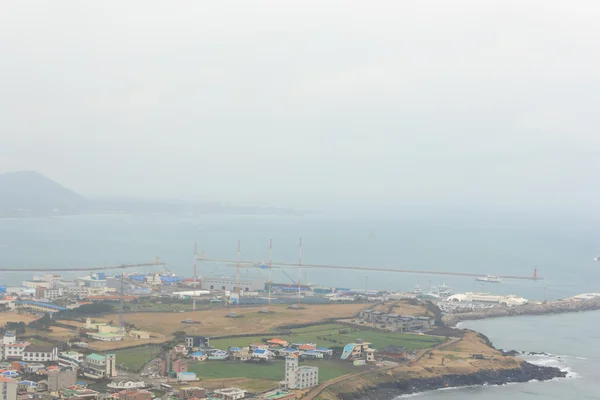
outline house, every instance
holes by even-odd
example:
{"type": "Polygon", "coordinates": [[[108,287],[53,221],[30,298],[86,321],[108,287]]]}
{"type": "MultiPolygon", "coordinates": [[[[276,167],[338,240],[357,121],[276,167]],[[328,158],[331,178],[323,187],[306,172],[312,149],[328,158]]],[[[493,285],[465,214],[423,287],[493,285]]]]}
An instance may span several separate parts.
{"type": "Polygon", "coordinates": [[[323,354],[324,357],[331,357],[333,354],[333,350],[326,348],[316,348],[315,351],[323,354]]]}
{"type": "Polygon", "coordinates": [[[342,354],[341,359],[344,360],[348,359],[351,360],[355,359],[364,358],[365,354],[365,350],[369,349],[372,343],[365,342],[358,338],[357,343],[350,343],[345,346],[342,354]]]}
{"type": "Polygon", "coordinates": [[[62,394],[62,398],[73,400],[94,400],[99,398],[100,394],[99,392],[77,385],[76,385],[63,389],[62,394]]]}
{"type": "Polygon", "coordinates": [[[152,400],[152,395],[149,391],[136,389],[126,389],[128,390],[123,390],[119,392],[118,396],[118,400],[152,400]]]}
{"type": "Polygon", "coordinates": [[[58,360],[58,351],[57,347],[53,346],[30,345],[25,348],[22,359],[27,362],[50,362],[58,360]]]}
{"type": "Polygon", "coordinates": [[[48,375],[47,385],[50,392],[57,392],[67,387],[74,386],[77,382],[77,368],[67,367],[57,369],[49,370],[48,375]]]}
{"type": "Polygon", "coordinates": [[[0,400],[17,400],[18,381],[13,379],[2,377],[0,377],[0,400]]]}
{"type": "Polygon", "coordinates": [[[214,390],[213,395],[216,399],[231,400],[235,400],[244,398],[246,394],[246,391],[241,389],[235,388],[226,388],[222,389],[214,390]]]}
{"type": "Polygon", "coordinates": [[[30,373],[34,373],[45,368],[45,366],[44,364],[36,363],[28,363],[22,368],[25,372],[30,373]]]}
{"type": "Polygon", "coordinates": [[[314,350],[307,350],[309,351],[304,351],[300,352],[299,356],[302,358],[311,359],[323,359],[324,357],[323,353],[318,352],[314,350]]]}
{"type": "Polygon", "coordinates": [[[268,350],[264,349],[255,349],[253,352],[251,357],[254,359],[263,360],[270,360],[274,358],[274,353],[268,350]]]}
{"type": "Polygon", "coordinates": [[[191,354],[191,358],[192,358],[198,361],[203,361],[207,360],[208,356],[205,353],[198,351],[191,354]]]}
{"type": "Polygon", "coordinates": [[[0,376],[7,378],[18,380],[20,379],[20,374],[17,372],[13,370],[6,370],[4,371],[0,371],[0,376]]]}
{"type": "Polygon", "coordinates": [[[188,350],[186,346],[182,345],[177,345],[173,347],[173,351],[176,353],[183,354],[181,355],[186,355],[188,354],[188,350]]]}
{"type": "Polygon", "coordinates": [[[66,351],[58,354],[58,365],[65,367],[75,367],[77,368],[81,366],[84,360],[84,354],[74,351],[66,351]]]}
{"type": "Polygon", "coordinates": [[[194,398],[198,399],[202,399],[206,397],[207,397],[207,393],[206,389],[199,387],[187,387],[181,389],[180,392],[183,398],[183,400],[194,399],[194,398]]]}
{"type": "Polygon", "coordinates": [[[38,383],[36,382],[31,381],[27,380],[22,381],[18,382],[18,392],[35,393],[38,391],[38,383]]]}
{"type": "Polygon", "coordinates": [[[283,349],[278,352],[278,355],[283,357],[287,357],[293,355],[299,355],[299,350],[298,350],[294,348],[286,348],[288,349],[283,349]]]}
{"type": "Polygon", "coordinates": [[[208,360],[226,360],[228,357],[228,353],[225,351],[217,349],[213,349],[208,352],[208,360]]]}
{"type": "Polygon", "coordinates": [[[135,339],[143,340],[148,339],[150,339],[150,333],[145,331],[136,330],[132,330],[128,332],[128,336],[132,337],[135,339]]]}
{"type": "Polygon", "coordinates": [[[115,354],[100,355],[100,354],[93,353],[85,357],[84,364],[84,368],[83,375],[89,378],[96,379],[108,378],[117,376],[116,363],[116,358],[115,354]]]}
{"type": "Polygon", "coordinates": [[[274,338],[267,341],[267,344],[272,345],[284,347],[287,347],[289,344],[289,342],[276,338],[274,338]]]}

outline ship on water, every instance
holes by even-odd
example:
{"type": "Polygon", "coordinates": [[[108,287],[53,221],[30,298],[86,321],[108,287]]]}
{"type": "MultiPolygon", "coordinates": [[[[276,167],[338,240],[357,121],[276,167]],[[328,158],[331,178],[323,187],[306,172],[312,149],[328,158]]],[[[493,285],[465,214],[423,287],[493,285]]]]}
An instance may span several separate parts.
{"type": "Polygon", "coordinates": [[[502,279],[497,276],[489,275],[485,275],[487,276],[477,277],[476,280],[478,281],[492,283],[501,283],[502,281],[502,279]]]}

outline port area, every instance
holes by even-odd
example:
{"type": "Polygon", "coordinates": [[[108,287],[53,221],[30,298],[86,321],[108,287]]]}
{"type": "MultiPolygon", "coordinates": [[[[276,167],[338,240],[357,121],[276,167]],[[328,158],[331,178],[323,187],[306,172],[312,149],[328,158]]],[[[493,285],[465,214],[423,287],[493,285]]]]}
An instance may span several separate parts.
{"type": "MultiPolygon", "coordinates": [[[[492,348],[477,333],[446,328],[439,324],[440,311],[429,299],[403,298],[370,303],[363,302],[316,304],[307,304],[301,309],[292,309],[286,304],[271,304],[271,313],[264,313],[264,307],[214,305],[194,311],[130,312],[123,314],[112,311],[101,313],[92,318],[71,313],[64,317],[58,313],[42,328],[27,326],[21,337],[40,344],[54,344],[63,349],[71,348],[84,353],[115,353],[119,370],[118,379],[143,382],[159,394],[162,386],[168,385],[174,393],[198,386],[210,391],[233,387],[244,390],[250,398],[261,398],[278,391],[285,380],[286,362],[290,351],[299,357],[299,367],[318,367],[318,381],[311,387],[299,389],[286,389],[285,393],[295,394],[297,398],[334,398],[356,384],[369,385],[382,373],[391,379],[400,376],[432,376],[455,373],[469,373],[482,369],[514,368],[520,364],[518,360],[504,356],[492,348]],[[77,348],[90,327],[110,326],[118,321],[122,314],[128,331],[148,334],[144,340],[129,335],[118,341],[87,340],[85,347],[77,348]],[[182,380],[179,373],[161,370],[165,357],[175,359],[195,378],[191,381],[182,380]],[[204,344],[192,347],[185,344],[189,337],[207,338],[204,344]],[[269,356],[256,358],[257,349],[266,351],[269,356]],[[238,318],[226,318],[234,311],[238,318]],[[221,352],[222,356],[210,356],[221,352]]],[[[2,314],[4,322],[20,319],[26,324],[32,321],[32,315],[7,312],[2,314]]],[[[104,391],[102,384],[96,382],[93,387],[104,391]]]]}

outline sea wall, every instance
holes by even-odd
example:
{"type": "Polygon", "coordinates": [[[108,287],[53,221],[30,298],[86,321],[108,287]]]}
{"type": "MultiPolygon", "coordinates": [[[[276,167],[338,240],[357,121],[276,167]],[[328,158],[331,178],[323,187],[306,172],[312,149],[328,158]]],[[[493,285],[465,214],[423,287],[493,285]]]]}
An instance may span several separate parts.
{"type": "Polygon", "coordinates": [[[512,316],[527,315],[539,315],[557,313],[575,312],[596,310],[600,310],[600,297],[582,301],[557,301],[540,304],[529,304],[521,306],[505,307],[498,307],[480,310],[466,313],[449,314],[442,316],[442,322],[447,326],[454,326],[460,321],[512,316]]]}
{"type": "Polygon", "coordinates": [[[462,375],[443,375],[438,377],[409,379],[378,384],[355,393],[340,393],[337,397],[343,400],[391,400],[398,396],[408,394],[428,391],[452,387],[459,387],[479,385],[500,385],[517,382],[526,382],[534,380],[543,381],[566,376],[566,372],[554,367],[539,366],[524,362],[519,368],[502,370],[483,370],[475,373],[462,375]]]}

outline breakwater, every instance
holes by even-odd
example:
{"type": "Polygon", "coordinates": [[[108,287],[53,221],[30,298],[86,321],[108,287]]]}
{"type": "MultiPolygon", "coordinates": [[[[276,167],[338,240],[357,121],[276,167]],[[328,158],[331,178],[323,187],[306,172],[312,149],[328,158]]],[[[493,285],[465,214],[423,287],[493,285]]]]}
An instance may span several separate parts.
{"type": "Polygon", "coordinates": [[[506,307],[497,307],[463,313],[451,314],[444,315],[442,318],[442,323],[447,326],[454,326],[460,321],[512,316],[531,315],[538,315],[585,311],[600,310],[600,297],[591,299],[579,301],[556,301],[539,304],[528,304],[520,306],[506,307]]]}

